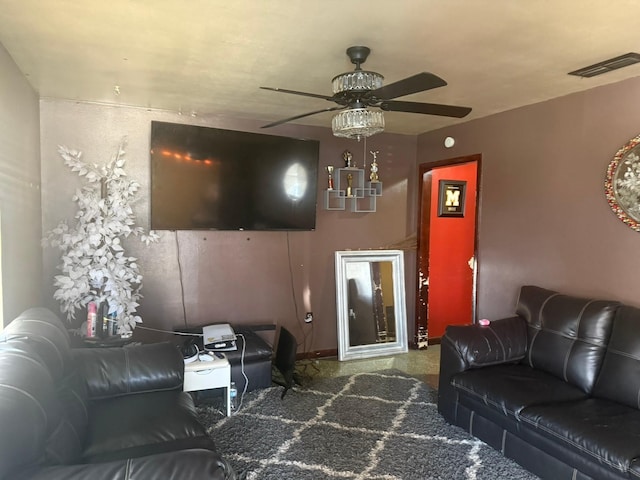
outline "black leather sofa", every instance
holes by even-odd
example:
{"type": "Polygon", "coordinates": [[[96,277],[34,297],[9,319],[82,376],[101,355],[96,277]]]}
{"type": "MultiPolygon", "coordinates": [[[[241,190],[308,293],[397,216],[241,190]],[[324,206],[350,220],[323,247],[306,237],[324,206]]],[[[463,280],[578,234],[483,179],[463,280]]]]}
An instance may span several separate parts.
{"type": "Polygon", "coordinates": [[[191,396],[182,391],[184,364],[180,351],[169,343],[129,346],[118,348],[92,348],[72,349],[67,331],[56,315],[47,309],[35,308],[26,311],[8,325],[0,337],[0,479],[23,480],[42,480],[191,479],[236,479],[233,469],[216,451],[212,440],[198,420],[191,396]]]}
{"type": "Polygon", "coordinates": [[[448,422],[463,428],[542,478],[555,480],[614,479],[640,479],[640,309],[610,301],[585,299],[562,294],[535,286],[523,286],[520,292],[515,316],[491,322],[489,326],[450,326],[442,339],[438,405],[439,411],[448,422]]]}

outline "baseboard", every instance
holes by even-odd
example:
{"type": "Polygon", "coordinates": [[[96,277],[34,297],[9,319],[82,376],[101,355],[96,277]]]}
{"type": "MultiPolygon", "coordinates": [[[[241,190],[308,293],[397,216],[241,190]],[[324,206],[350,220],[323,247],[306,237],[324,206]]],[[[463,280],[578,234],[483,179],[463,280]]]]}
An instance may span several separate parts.
{"type": "Polygon", "coordinates": [[[326,350],[320,350],[316,351],[299,353],[296,355],[296,359],[299,360],[315,359],[324,358],[328,358],[337,357],[338,353],[337,349],[328,349],[326,350]]]}
{"type": "MultiPolygon", "coordinates": [[[[337,349],[327,349],[325,350],[321,350],[309,352],[299,352],[296,356],[296,360],[320,359],[321,358],[335,358],[339,355],[337,349]]],[[[441,338],[439,337],[437,338],[429,339],[428,345],[439,345],[441,342],[441,338]]],[[[418,349],[417,344],[413,342],[410,342],[409,347],[411,349],[418,349]]]]}

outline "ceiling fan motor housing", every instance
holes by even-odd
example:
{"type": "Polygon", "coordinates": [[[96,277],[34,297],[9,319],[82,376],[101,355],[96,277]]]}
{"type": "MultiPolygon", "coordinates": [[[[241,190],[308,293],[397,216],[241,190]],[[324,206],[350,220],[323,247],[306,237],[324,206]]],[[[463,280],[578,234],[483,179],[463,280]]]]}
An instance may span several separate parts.
{"type": "Polygon", "coordinates": [[[363,46],[353,46],[348,48],[346,52],[352,63],[356,65],[355,71],[343,73],[336,76],[332,79],[332,84],[334,96],[334,100],[339,104],[359,107],[366,103],[362,101],[365,93],[382,87],[384,78],[381,74],[371,71],[365,71],[361,70],[361,64],[365,62],[370,52],[370,48],[363,46]]]}

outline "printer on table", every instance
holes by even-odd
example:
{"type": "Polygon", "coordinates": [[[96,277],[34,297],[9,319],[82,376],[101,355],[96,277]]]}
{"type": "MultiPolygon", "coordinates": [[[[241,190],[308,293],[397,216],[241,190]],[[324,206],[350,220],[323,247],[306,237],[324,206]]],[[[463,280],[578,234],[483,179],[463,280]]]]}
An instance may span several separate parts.
{"type": "Polygon", "coordinates": [[[203,346],[206,351],[232,351],[237,350],[235,333],[232,327],[228,324],[216,324],[212,325],[203,326],[203,346]]]}

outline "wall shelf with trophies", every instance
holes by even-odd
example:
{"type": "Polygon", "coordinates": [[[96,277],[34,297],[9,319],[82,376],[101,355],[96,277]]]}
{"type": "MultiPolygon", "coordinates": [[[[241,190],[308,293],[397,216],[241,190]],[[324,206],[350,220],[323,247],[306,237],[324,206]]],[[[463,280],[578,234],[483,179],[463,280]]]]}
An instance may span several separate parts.
{"type": "Polygon", "coordinates": [[[346,210],[348,205],[351,212],[376,212],[376,198],[382,195],[382,184],[378,177],[377,151],[370,152],[373,157],[370,167],[369,181],[365,182],[365,169],[357,168],[354,163],[352,154],[347,149],[343,154],[343,159],[346,167],[336,169],[332,166],[327,166],[328,184],[325,193],[325,210],[346,210]]]}
{"type": "Polygon", "coordinates": [[[325,206],[326,210],[346,210],[348,206],[351,212],[376,212],[376,198],[382,195],[382,182],[376,181],[364,182],[365,174],[365,170],[351,167],[345,167],[332,170],[329,185],[331,188],[325,189],[325,206]]]}

